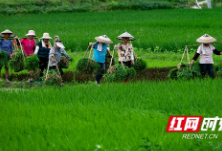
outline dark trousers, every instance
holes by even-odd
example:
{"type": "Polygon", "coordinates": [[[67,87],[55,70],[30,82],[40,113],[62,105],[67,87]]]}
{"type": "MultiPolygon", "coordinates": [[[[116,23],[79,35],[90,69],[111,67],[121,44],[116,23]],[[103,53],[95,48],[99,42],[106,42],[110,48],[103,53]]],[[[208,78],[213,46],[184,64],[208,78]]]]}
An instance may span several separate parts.
{"type": "MultiPolygon", "coordinates": [[[[123,64],[129,68],[131,67],[131,61],[126,61],[128,62],[123,62],[123,64]]],[[[120,60],[119,63],[120,64],[121,64],[120,60]]]]}
{"type": "Polygon", "coordinates": [[[45,68],[47,71],[48,61],[49,61],[48,58],[45,58],[39,57],[39,63],[40,73],[40,77],[43,77],[43,72],[45,68]]]}
{"type": "MultiPolygon", "coordinates": [[[[61,77],[64,73],[62,70],[62,68],[60,66],[58,62],[58,66],[61,77]]],[[[49,68],[50,70],[53,69],[57,71],[56,66],[53,66],[49,68]]]]}
{"type": "Polygon", "coordinates": [[[208,76],[212,78],[214,78],[213,65],[214,64],[200,64],[200,68],[202,76],[203,77],[205,77],[207,72],[208,72],[208,76]]]}
{"type": "Polygon", "coordinates": [[[100,84],[100,81],[102,77],[105,72],[105,63],[99,63],[101,68],[101,73],[96,75],[95,77],[98,84],[100,84]]]}

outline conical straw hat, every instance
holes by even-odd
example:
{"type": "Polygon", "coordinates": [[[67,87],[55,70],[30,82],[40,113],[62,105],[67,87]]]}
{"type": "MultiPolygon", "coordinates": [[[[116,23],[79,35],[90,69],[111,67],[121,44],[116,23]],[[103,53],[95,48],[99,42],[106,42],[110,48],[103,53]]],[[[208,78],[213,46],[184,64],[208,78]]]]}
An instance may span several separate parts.
{"type": "Polygon", "coordinates": [[[207,34],[204,34],[204,35],[197,39],[196,41],[199,43],[209,44],[212,43],[216,42],[216,39],[207,34]]]}
{"type": "Polygon", "coordinates": [[[126,32],[122,34],[117,37],[117,39],[122,40],[124,38],[129,38],[130,41],[136,40],[135,39],[132,35],[127,32],[126,32]]]}
{"type": "Polygon", "coordinates": [[[106,35],[102,35],[104,36],[99,36],[94,38],[99,42],[108,44],[112,44],[113,43],[106,35]]]}
{"type": "Polygon", "coordinates": [[[43,37],[40,39],[52,39],[49,34],[50,33],[43,33],[43,37]]]}
{"type": "Polygon", "coordinates": [[[0,37],[3,37],[4,39],[5,35],[3,34],[10,34],[9,37],[10,38],[12,38],[16,36],[14,33],[7,29],[6,30],[0,33],[0,37]]]}

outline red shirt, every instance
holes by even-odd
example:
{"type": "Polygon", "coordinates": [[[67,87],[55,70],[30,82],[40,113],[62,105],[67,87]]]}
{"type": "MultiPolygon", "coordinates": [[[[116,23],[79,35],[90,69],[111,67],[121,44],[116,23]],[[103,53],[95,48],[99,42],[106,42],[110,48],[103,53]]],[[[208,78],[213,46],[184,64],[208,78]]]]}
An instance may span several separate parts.
{"type": "Polygon", "coordinates": [[[32,55],[34,53],[35,49],[35,42],[32,38],[32,40],[30,40],[26,38],[25,38],[21,40],[21,43],[23,47],[24,53],[28,56],[32,55]]]}

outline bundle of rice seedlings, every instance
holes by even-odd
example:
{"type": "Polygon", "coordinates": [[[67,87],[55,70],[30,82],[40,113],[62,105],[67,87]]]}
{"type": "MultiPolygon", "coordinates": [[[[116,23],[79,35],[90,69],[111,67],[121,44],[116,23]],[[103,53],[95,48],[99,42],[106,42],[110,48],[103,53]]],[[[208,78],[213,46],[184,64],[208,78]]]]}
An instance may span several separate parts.
{"type": "Polygon", "coordinates": [[[39,70],[33,71],[34,70],[29,71],[29,76],[33,78],[38,78],[40,73],[40,68],[39,70]]]}
{"type": "Polygon", "coordinates": [[[116,70],[115,66],[111,66],[107,71],[108,74],[112,74],[115,73],[115,69],[116,70]]]}
{"type": "Polygon", "coordinates": [[[176,80],[177,79],[178,69],[176,68],[174,68],[170,70],[168,74],[168,77],[173,80],[176,80]]]}
{"type": "Polygon", "coordinates": [[[169,78],[175,80],[180,79],[184,79],[199,78],[201,77],[200,68],[199,63],[196,63],[192,65],[190,69],[189,65],[182,64],[180,69],[179,70],[176,68],[174,68],[169,71],[168,76],[169,78]]]}
{"type": "Polygon", "coordinates": [[[83,58],[79,60],[77,64],[77,70],[84,73],[89,74],[93,74],[91,73],[96,74],[101,72],[101,70],[100,65],[98,63],[91,59],[85,58],[83,58]]]}
{"type": "MultiPolygon", "coordinates": [[[[46,79],[45,84],[50,85],[61,85],[62,83],[62,78],[61,80],[60,76],[56,70],[49,70],[48,72],[47,81],[46,79]]],[[[44,79],[46,77],[46,73],[45,72],[45,76],[44,79]]]]}
{"type": "Polygon", "coordinates": [[[9,61],[9,64],[12,69],[14,69],[15,72],[18,72],[23,70],[25,66],[24,64],[24,60],[23,55],[21,50],[19,50],[16,54],[14,58],[13,59],[9,61]]]}
{"type": "Polygon", "coordinates": [[[190,70],[188,66],[187,68],[180,70],[178,73],[177,79],[181,79],[188,80],[192,78],[193,78],[193,74],[191,70],[190,70]]]}
{"type": "Polygon", "coordinates": [[[0,51],[0,66],[6,66],[7,68],[8,64],[8,57],[6,52],[4,51],[0,51]]]}
{"type": "Polygon", "coordinates": [[[132,79],[134,79],[136,76],[136,71],[132,66],[131,68],[127,68],[128,76],[132,79]]]}
{"type": "Polygon", "coordinates": [[[60,67],[63,68],[68,68],[70,63],[70,61],[64,56],[62,56],[60,62],[60,67]]]}
{"type": "Polygon", "coordinates": [[[25,68],[29,71],[34,70],[32,71],[37,71],[39,67],[39,57],[38,59],[37,55],[34,54],[34,55],[26,57],[25,62],[25,68]]]}
{"type": "Polygon", "coordinates": [[[216,74],[218,77],[222,77],[222,64],[219,65],[215,67],[216,74]]]}
{"type": "Polygon", "coordinates": [[[10,54],[10,59],[12,59],[16,56],[17,52],[13,52],[15,53],[10,54]]]}
{"type": "Polygon", "coordinates": [[[117,65],[116,68],[115,72],[116,78],[116,80],[121,81],[125,80],[126,79],[128,75],[127,68],[121,65],[117,65]]]}
{"type": "Polygon", "coordinates": [[[145,61],[139,58],[138,58],[135,63],[134,66],[135,70],[138,72],[140,72],[146,69],[147,66],[145,61]]]}
{"type": "Polygon", "coordinates": [[[114,82],[116,79],[116,74],[114,73],[112,74],[106,74],[104,75],[104,79],[109,82],[114,82]]]}

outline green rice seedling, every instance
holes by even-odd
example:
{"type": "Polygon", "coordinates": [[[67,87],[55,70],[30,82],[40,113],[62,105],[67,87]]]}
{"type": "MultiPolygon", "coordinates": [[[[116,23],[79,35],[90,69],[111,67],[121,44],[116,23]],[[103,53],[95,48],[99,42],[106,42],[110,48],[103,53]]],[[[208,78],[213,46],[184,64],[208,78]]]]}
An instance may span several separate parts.
{"type": "Polygon", "coordinates": [[[21,50],[19,50],[16,54],[14,58],[9,61],[9,64],[12,69],[16,72],[18,72],[24,70],[25,66],[24,62],[24,58],[21,50]]]}
{"type": "Polygon", "coordinates": [[[37,55],[34,54],[34,55],[26,57],[25,62],[25,68],[29,71],[33,71],[31,70],[36,71],[39,69],[39,57],[38,59],[37,55]]]}
{"type": "Polygon", "coordinates": [[[135,69],[133,68],[135,67],[130,67],[132,68],[127,68],[128,76],[132,79],[134,79],[136,77],[136,73],[137,73],[135,69]]]}
{"type": "Polygon", "coordinates": [[[145,61],[143,59],[139,58],[138,58],[134,65],[135,70],[138,72],[140,72],[146,69],[147,66],[145,61]]]}
{"type": "Polygon", "coordinates": [[[8,64],[8,57],[6,52],[4,51],[0,51],[0,66],[6,66],[7,68],[8,64]]]}
{"type": "Polygon", "coordinates": [[[93,60],[91,59],[85,58],[83,58],[79,60],[76,67],[78,71],[90,74],[95,73],[93,74],[100,73],[101,69],[99,64],[93,60]]]}

